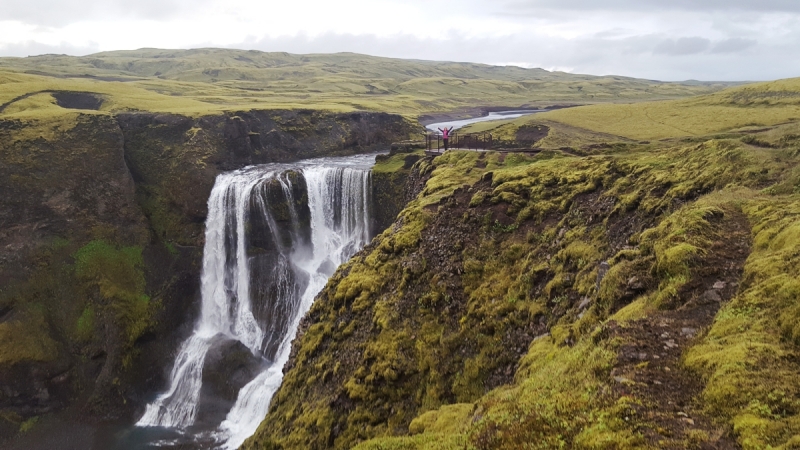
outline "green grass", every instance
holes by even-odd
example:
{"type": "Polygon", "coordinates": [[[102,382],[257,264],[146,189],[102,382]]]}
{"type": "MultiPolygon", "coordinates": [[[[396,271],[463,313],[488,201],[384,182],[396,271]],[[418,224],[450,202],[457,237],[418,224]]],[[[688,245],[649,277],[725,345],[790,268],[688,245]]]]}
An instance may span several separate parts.
{"type": "Polygon", "coordinates": [[[34,416],[29,419],[24,421],[20,426],[20,430],[19,428],[20,433],[26,433],[30,431],[36,426],[39,421],[39,416],[34,416]]]}
{"type": "MultiPolygon", "coordinates": [[[[526,126],[545,126],[549,128],[548,136],[534,144],[533,148],[552,149],[567,148],[580,154],[598,153],[590,146],[597,145],[608,148],[644,141],[673,141],[680,139],[693,139],[699,143],[713,136],[731,136],[737,133],[749,144],[766,147],[759,137],[742,135],[748,132],[764,133],[774,126],[800,123],[800,78],[735,87],[714,93],[680,100],[639,102],[634,104],[599,104],[557,110],[509,120],[479,123],[465,127],[461,132],[488,132],[504,146],[519,147],[515,142],[519,130],[526,126]]],[[[783,136],[793,136],[784,126],[779,133],[783,136]]],[[[653,142],[654,147],[664,144],[653,142]]]]}
{"type": "Polygon", "coordinates": [[[525,147],[549,150],[566,148],[581,154],[587,152],[580,150],[591,145],[628,144],[633,143],[633,139],[592,130],[580,126],[575,126],[553,120],[546,119],[544,114],[538,113],[535,115],[522,117],[505,121],[495,121],[473,124],[459,130],[460,133],[491,133],[494,141],[498,142],[498,146],[513,148],[525,147]],[[518,142],[517,133],[524,127],[548,127],[548,132],[546,136],[532,145],[518,142]]]}
{"type": "Polygon", "coordinates": [[[372,169],[373,174],[377,173],[380,174],[390,174],[395,173],[403,169],[406,164],[405,160],[409,155],[424,156],[424,150],[416,150],[410,153],[400,153],[378,160],[372,169]]]}
{"type": "Polygon", "coordinates": [[[89,341],[95,337],[95,326],[96,314],[95,309],[92,305],[88,305],[83,311],[78,319],[76,326],[76,336],[79,341],[89,341]]]}
{"type": "Polygon", "coordinates": [[[412,421],[411,430],[422,433],[409,437],[390,437],[375,439],[357,446],[356,450],[401,449],[541,449],[564,448],[588,449],[615,448],[640,448],[642,439],[627,429],[624,418],[629,409],[624,401],[614,402],[608,396],[608,388],[604,381],[615,357],[615,352],[603,346],[596,346],[589,340],[571,348],[555,345],[553,339],[545,338],[535,341],[521,362],[517,375],[518,382],[511,386],[500,388],[484,396],[474,405],[449,405],[423,414],[412,421]]]}
{"type": "MultiPolygon", "coordinates": [[[[222,106],[200,101],[189,97],[169,95],[133,83],[109,82],[76,78],[62,78],[0,71],[0,77],[5,82],[0,85],[0,105],[26,94],[35,94],[30,97],[10,104],[0,116],[9,119],[36,119],[42,117],[47,118],[67,114],[76,114],[75,110],[64,109],[56,105],[50,91],[89,92],[101,96],[104,100],[100,113],[109,112],[138,111],[166,112],[192,114],[209,113],[224,110],[222,106]]],[[[81,110],[82,113],[93,114],[88,110],[81,110]]],[[[167,81],[162,82],[169,87],[172,83],[167,81]]]]}

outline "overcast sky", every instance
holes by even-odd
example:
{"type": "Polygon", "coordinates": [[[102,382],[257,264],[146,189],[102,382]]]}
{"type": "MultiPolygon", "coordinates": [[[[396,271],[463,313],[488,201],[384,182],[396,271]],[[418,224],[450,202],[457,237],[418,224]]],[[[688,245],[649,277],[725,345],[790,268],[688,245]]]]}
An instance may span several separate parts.
{"type": "Polygon", "coordinates": [[[0,0],[0,56],[22,56],[50,53],[84,55],[100,51],[148,47],[169,48],[224,47],[298,53],[356,52],[391,57],[505,64],[598,75],[613,74],[665,80],[767,80],[800,76],[800,0],[234,0],[0,0]]]}

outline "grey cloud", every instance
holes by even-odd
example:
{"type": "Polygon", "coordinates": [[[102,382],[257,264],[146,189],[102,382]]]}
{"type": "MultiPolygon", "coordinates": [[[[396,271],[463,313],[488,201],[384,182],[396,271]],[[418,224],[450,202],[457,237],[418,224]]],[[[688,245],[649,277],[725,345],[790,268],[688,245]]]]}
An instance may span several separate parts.
{"type": "Polygon", "coordinates": [[[84,55],[94,53],[100,50],[98,44],[93,44],[89,46],[76,46],[65,43],[58,45],[50,45],[41,43],[34,41],[28,41],[14,44],[0,44],[0,53],[2,56],[23,57],[35,55],[50,54],[84,55]]]}
{"type": "Polygon", "coordinates": [[[665,39],[654,48],[654,53],[659,54],[678,56],[681,55],[689,55],[702,52],[708,49],[711,43],[709,39],[698,37],[683,37],[676,39],[665,39]]]}
{"type": "Polygon", "coordinates": [[[758,55],[748,54],[746,62],[739,53],[711,53],[712,43],[702,39],[692,44],[692,38],[687,42],[675,39],[668,46],[672,53],[655,53],[653,48],[664,43],[664,35],[645,35],[619,39],[580,38],[576,39],[523,35],[500,37],[470,38],[465,35],[453,34],[446,39],[421,38],[411,35],[402,35],[389,38],[360,35],[327,33],[316,37],[302,36],[287,36],[276,38],[253,39],[229,46],[233,48],[255,49],[265,51],[287,51],[293,53],[353,52],[398,58],[476,62],[492,64],[513,63],[544,67],[573,67],[573,72],[600,75],[616,75],[675,81],[693,79],[722,81],[765,80],[800,76],[800,47],[760,42],[758,55]],[[699,52],[689,52],[693,46],[704,48],[699,52]]]}
{"type": "Polygon", "coordinates": [[[165,20],[179,16],[185,11],[190,11],[211,0],[139,0],[135,1],[121,0],[3,0],[3,6],[0,12],[0,20],[17,20],[28,24],[52,27],[60,27],[75,22],[94,19],[109,20],[120,18],[133,18],[159,20],[165,20]]]}
{"type": "Polygon", "coordinates": [[[716,43],[712,49],[712,53],[732,53],[739,52],[756,45],[757,41],[752,39],[736,38],[730,38],[716,43]]]}
{"type": "Polygon", "coordinates": [[[615,38],[625,36],[628,32],[628,30],[618,28],[606,30],[595,34],[595,37],[603,39],[608,38],[615,38]]]}
{"type": "MultiPolygon", "coordinates": [[[[619,39],[607,39],[589,38],[567,39],[555,37],[518,35],[505,37],[472,38],[454,33],[446,39],[421,38],[411,35],[401,35],[388,38],[366,35],[328,33],[315,37],[302,35],[273,38],[253,38],[228,46],[234,48],[305,53],[353,52],[397,58],[478,62],[491,64],[504,63],[520,63],[537,67],[573,67],[573,72],[600,75],[616,75],[673,81],[690,79],[739,81],[746,80],[767,80],[800,76],[800,47],[783,42],[759,41],[759,52],[747,53],[746,58],[737,52],[717,53],[707,51],[691,54],[670,54],[656,53],[651,50],[664,41],[664,35],[645,35],[619,39]]],[[[50,46],[33,42],[23,44],[0,46],[0,54],[10,56],[23,56],[45,53],[61,53],[83,55],[97,51],[95,47],[50,46]]],[[[193,48],[216,46],[213,42],[198,42],[188,46],[193,48]]],[[[790,43],[800,39],[799,32],[791,36],[790,43]]]]}
{"type": "Polygon", "coordinates": [[[643,0],[606,0],[602,1],[592,0],[511,0],[503,2],[502,7],[506,12],[527,13],[531,14],[541,9],[594,11],[648,11],[671,10],[702,11],[722,11],[739,10],[765,12],[800,12],[800,3],[796,0],[643,0]]]}

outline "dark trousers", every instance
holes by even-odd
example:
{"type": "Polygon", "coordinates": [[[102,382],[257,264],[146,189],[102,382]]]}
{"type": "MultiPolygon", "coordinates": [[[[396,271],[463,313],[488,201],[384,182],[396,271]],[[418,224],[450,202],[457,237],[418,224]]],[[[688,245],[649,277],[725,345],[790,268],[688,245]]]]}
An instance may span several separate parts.
{"type": "Polygon", "coordinates": [[[448,146],[449,138],[443,138],[444,147],[445,151],[449,149],[449,144],[448,146]]]}

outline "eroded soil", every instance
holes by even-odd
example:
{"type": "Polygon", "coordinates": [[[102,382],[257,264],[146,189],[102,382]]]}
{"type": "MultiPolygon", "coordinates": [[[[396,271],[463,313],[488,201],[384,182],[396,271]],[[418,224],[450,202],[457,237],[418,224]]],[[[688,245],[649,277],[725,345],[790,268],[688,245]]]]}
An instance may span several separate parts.
{"type": "Polygon", "coordinates": [[[720,236],[697,268],[693,280],[679,292],[679,303],[671,310],[659,311],[645,318],[621,325],[612,322],[608,324],[611,336],[622,340],[616,364],[610,375],[618,397],[628,396],[632,401],[631,415],[627,420],[639,422],[638,430],[652,447],[661,448],[740,449],[734,439],[730,428],[716,423],[704,415],[699,400],[704,384],[700,376],[682,366],[683,353],[700,338],[712,322],[719,308],[735,294],[751,244],[749,224],[744,216],[737,212],[726,212],[725,217],[719,219],[720,236]]]}

